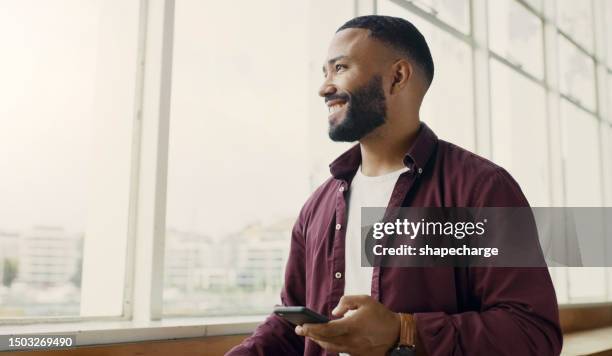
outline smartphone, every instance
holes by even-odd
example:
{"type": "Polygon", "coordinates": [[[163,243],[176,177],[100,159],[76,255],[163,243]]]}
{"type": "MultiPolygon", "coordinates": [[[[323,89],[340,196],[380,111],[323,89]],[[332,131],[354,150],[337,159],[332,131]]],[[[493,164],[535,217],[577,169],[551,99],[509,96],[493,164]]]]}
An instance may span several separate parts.
{"type": "Polygon", "coordinates": [[[279,316],[295,325],[301,325],[307,323],[325,323],[330,321],[327,317],[316,312],[304,306],[275,306],[274,309],[274,313],[279,316]]]}

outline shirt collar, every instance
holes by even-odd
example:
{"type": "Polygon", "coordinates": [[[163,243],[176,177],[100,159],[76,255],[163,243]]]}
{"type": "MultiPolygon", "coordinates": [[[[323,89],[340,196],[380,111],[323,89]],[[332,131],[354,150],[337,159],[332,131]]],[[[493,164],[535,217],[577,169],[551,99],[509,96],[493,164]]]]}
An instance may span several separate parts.
{"type": "MultiPolygon", "coordinates": [[[[438,138],[432,130],[422,121],[420,127],[414,142],[410,148],[406,153],[404,159],[404,164],[411,169],[416,170],[423,169],[437,146],[438,138]]],[[[348,179],[353,176],[361,163],[361,155],[360,144],[356,144],[337,158],[329,165],[332,176],[337,179],[348,179]]]]}

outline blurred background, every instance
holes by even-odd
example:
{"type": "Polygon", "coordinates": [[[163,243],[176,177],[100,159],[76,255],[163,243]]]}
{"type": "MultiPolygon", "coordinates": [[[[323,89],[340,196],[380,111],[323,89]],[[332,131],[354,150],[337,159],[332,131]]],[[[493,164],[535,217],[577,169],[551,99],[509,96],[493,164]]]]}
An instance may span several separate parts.
{"type": "MultiPolygon", "coordinates": [[[[383,0],[241,1],[175,0],[171,37],[160,50],[166,80],[149,80],[147,56],[157,35],[168,35],[167,26],[158,33],[147,16],[147,0],[0,0],[0,144],[0,320],[128,316],[139,301],[134,285],[139,283],[139,248],[138,211],[153,201],[156,208],[152,221],[156,232],[150,260],[158,317],[266,315],[279,300],[292,225],[307,196],[329,176],[328,164],[351,145],[332,143],[327,136],[327,109],[316,93],[323,79],[320,68],[335,30],[353,16],[374,13],[402,17],[416,24],[429,43],[437,71],[420,116],[440,137],[501,164],[517,179],[532,206],[608,206],[612,204],[612,31],[612,0],[383,0]],[[170,101],[153,102],[166,108],[166,124],[148,132],[145,110],[151,87],[170,101]],[[150,137],[161,138],[151,160],[162,168],[154,189],[143,192],[142,184],[150,178],[142,163],[150,151],[142,145],[150,137]]],[[[606,268],[550,268],[560,305],[603,305],[612,302],[612,271],[606,268]]]]}

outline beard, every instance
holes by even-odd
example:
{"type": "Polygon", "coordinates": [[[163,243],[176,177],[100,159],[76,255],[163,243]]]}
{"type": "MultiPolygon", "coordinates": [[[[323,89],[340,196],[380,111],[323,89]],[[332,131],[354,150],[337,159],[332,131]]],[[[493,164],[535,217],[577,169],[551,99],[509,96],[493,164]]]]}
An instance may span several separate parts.
{"type": "Polygon", "coordinates": [[[336,99],[340,99],[346,101],[346,113],[344,118],[337,124],[330,123],[329,128],[329,136],[331,140],[338,142],[351,142],[359,140],[386,122],[386,103],[382,83],[382,77],[376,74],[371,80],[352,94],[333,94],[326,97],[326,101],[336,99]]]}

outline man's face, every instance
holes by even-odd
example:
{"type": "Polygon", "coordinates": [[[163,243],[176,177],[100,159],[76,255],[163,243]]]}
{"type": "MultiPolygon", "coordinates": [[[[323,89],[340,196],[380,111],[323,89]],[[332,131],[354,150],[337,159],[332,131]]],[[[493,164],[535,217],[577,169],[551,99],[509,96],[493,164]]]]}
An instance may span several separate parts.
{"type": "Polygon", "coordinates": [[[378,127],[385,123],[386,117],[386,105],[383,87],[383,79],[380,73],[381,50],[385,50],[384,46],[368,36],[368,30],[362,29],[347,29],[337,33],[332,40],[328,52],[328,58],[323,67],[325,80],[319,92],[320,96],[324,97],[329,110],[329,135],[332,140],[351,142],[361,139],[378,127]]]}

